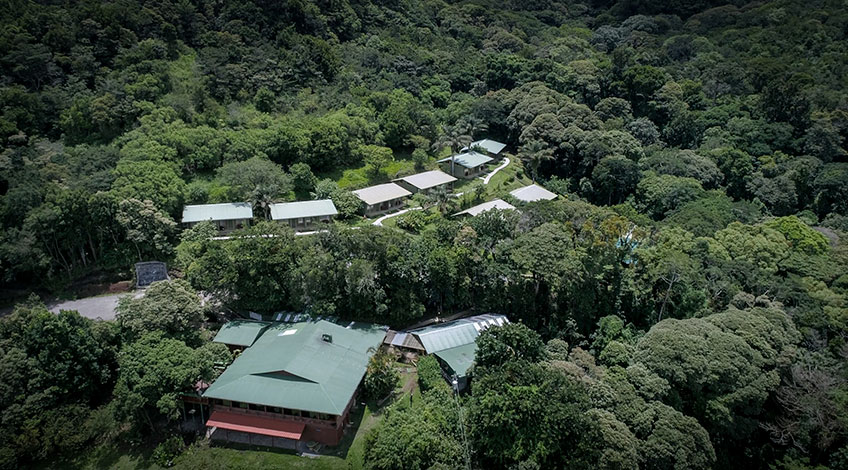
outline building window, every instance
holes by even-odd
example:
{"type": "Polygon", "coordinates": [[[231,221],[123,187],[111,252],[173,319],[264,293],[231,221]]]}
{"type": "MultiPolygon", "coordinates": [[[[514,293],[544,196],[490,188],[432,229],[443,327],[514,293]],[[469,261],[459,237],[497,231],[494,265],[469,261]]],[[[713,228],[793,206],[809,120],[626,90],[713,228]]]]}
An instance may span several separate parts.
{"type": "MultiPolygon", "coordinates": [[[[238,406],[239,407],[243,409],[248,409],[249,407],[250,406],[246,403],[244,403],[238,402],[238,406]]],[[[237,402],[233,402],[236,403],[237,403],[237,402]]]]}
{"type": "Polygon", "coordinates": [[[251,410],[258,411],[262,411],[262,407],[259,405],[253,404],[249,404],[248,407],[251,410]]]}
{"type": "Polygon", "coordinates": [[[282,409],[278,407],[271,407],[270,410],[271,412],[279,414],[282,414],[282,409]]]}

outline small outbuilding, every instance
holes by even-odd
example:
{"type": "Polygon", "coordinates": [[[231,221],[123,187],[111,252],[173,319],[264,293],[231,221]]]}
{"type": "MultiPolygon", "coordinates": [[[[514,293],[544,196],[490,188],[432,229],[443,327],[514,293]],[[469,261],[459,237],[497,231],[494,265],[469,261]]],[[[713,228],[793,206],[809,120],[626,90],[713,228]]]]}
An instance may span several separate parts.
{"type": "Polygon", "coordinates": [[[453,216],[476,216],[482,213],[493,209],[506,210],[515,210],[514,206],[501,199],[496,199],[472,207],[457,213],[453,216]]]}
{"type": "Polygon", "coordinates": [[[213,340],[213,342],[227,345],[232,350],[242,350],[253,345],[254,343],[271,324],[268,322],[244,320],[234,320],[224,324],[220,329],[213,340]]]}
{"type": "Polygon", "coordinates": [[[503,315],[485,314],[465,318],[412,330],[407,333],[413,336],[423,347],[426,354],[433,354],[437,359],[442,369],[443,374],[448,381],[456,379],[459,391],[465,389],[468,383],[467,374],[473,363],[477,347],[476,340],[482,331],[493,326],[502,326],[510,321],[503,315]]]}
{"type": "Polygon", "coordinates": [[[469,149],[475,149],[485,154],[494,158],[497,158],[506,146],[506,144],[489,139],[483,139],[471,143],[468,147],[464,148],[463,151],[469,149]]]}
{"type": "Polygon", "coordinates": [[[395,183],[385,183],[360,189],[352,192],[365,204],[364,213],[367,217],[376,216],[401,209],[404,205],[404,200],[412,194],[410,191],[395,183]]]}
{"type": "Polygon", "coordinates": [[[219,232],[228,233],[234,230],[243,228],[248,226],[253,217],[253,213],[251,204],[244,202],[238,202],[236,203],[204,204],[202,205],[188,205],[184,207],[182,218],[182,222],[184,226],[189,227],[204,221],[210,221],[218,228],[219,232]]]}
{"type": "Polygon", "coordinates": [[[534,202],[542,200],[552,200],[557,198],[556,194],[536,184],[533,184],[511,191],[510,194],[514,198],[523,202],[534,202]]]}
{"type": "Polygon", "coordinates": [[[270,210],[272,220],[287,224],[296,231],[305,231],[317,229],[332,222],[333,217],[339,213],[331,199],[323,199],[323,200],[303,201],[284,203],[279,203],[271,205],[270,210]]]}
{"type": "Polygon", "coordinates": [[[452,188],[452,184],[458,179],[439,170],[433,170],[408,176],[395,180],[396,183],[413,193],[428,193],[438,188],[444,187],[449,190],[452,188]]]}
{"type": "Polygon", "coordinates": [[[458,178],[472,178],[484,172],[487,164],[494,160],[492,157],[483,154],[472,150],[468,152],[457,154],[438,161],[445,169],[449,173],[458,178]]]}

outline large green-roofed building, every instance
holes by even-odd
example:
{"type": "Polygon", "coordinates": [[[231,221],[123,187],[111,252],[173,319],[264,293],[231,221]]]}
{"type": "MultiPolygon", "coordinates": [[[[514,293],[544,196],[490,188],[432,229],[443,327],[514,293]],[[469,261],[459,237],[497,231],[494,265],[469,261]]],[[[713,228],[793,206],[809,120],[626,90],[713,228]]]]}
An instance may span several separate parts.
{"type": "Polygon", "coordinates": [[[211,430],[219,428],[234,432],[253,433],[290,439],[317,441],[335,446],[341,438],[357,389],[364,376],[369,360],[383,341],[385,330],[369,324],[351,324],[347,328],[324,320],[286,324],[279,324],[266,328],[251,346],[245,350],[202,395],[213,402],[213,411],[207,426],[211,430]],[[256,423],[244,423],[245,416],[256,416],[256,423]],[[282,429],[271,429],[265,421],[270,420],[282,429]]]}

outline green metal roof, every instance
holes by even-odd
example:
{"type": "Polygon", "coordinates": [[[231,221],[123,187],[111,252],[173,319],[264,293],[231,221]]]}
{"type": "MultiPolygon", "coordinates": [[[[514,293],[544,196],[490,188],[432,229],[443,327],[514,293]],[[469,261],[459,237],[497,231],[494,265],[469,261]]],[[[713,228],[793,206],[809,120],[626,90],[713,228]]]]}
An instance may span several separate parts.
{"type": "Polygon", "coordinates": [[[414,335],[418,338],[428,354],[474,343],[480,332],[491,326],[501,326],[509,321],[504,315],[484,314],[451,321],[445,323],[433,325],[410,331],[414,335]]]}
{"type": "Polygon", "coordinates": [[[493,161],[493,158],[483,154],[473,151],[459,154],[439,160],[439,163],[449,163],[453,157],[455,164],[467,168],[474,168],[493,161]]]}
{"type": "Polygon", "coordinates": [[[436,352],[433,354],[445,362],[459,378],[466,376],[468,370],[472,365],[474,361],[477,348],[476,342],[436,352]]]}
{"type": "Polygon", "coordinates": [[[341,415],[354,394],[365,373],[370,358],[383,341],[385,330],[369,324],[354,324],[344,327],[322,320],[322,321],[275,325],[266,329],[253,345],[245,350],[204,393],[204,397],[221,399],[335,415],[341,415]],[[325,341],[322,335],[331,335],[332,342],[325,341]]]}
{"type": "Polygon", "coordinates": [[[237,320],[228,322],[223,325],[213,340],[215,342],[230,345],[244,346],[247,347],[253,345],[256,340],[271,324],[267,322],[237,320]]]}

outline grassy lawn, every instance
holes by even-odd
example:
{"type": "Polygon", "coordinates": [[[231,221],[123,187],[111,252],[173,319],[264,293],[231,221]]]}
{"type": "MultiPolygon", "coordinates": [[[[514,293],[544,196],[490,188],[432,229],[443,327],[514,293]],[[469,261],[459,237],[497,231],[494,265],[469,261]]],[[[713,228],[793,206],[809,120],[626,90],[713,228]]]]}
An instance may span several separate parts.
{"type": "MultiPolygon", "coordinates": [[[[340,188],[351,189],[355,189],[371,185],[390,181],[396,178],[413,174],[419,172],[415,168],[411,155],[411,151],[407,150],[398,150],[393,151],[394,159],[383,171],[383,177],[376,180],[372,180],[369,175],[369,168],[366,164],[356,168],[338,169],[328,172],[323,172],[315,174],[319,178],[329,178],[336,182],[340,188]]],[[[444,149],[437,156],[431,157],[425,166],[425,170],[438,169],[437,160],[450,154],[449,150],[444,149]]]]}

